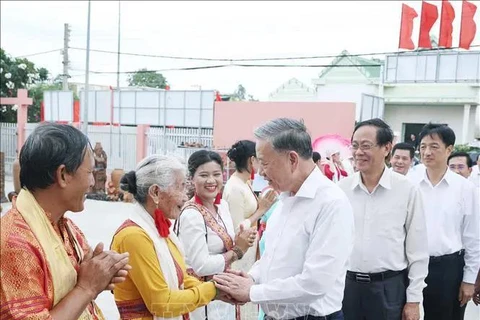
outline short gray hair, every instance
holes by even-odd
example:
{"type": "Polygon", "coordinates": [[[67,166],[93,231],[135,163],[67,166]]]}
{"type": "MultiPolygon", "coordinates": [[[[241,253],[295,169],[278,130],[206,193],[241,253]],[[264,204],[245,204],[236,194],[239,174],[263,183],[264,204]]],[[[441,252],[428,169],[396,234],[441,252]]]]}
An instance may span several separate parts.
{"type": "Polygon", "coordinates": [[[125,174],[121,181],[121,189],[133,194],[134,198],[141,204],[145,204],[149,188],[153,185],[158,185],[162,191],[166,191],[177,182],[178,173],[186,176],[186,165],[184,160],[174,155],[152,155],[145,158],[137,165],[136,170],[125,174]]]}
{"type": "Polygon", "coordinates": [[[313,153],[311,138],[303,121],[304,120],[298,120],[287,118],[278,118],[268,122],[255,130],[254,135],[257,139],[267,141],[271,143],[274,149],[278,152],[283,152],[294,151],[298,153],[300,157],[307,160],[312,158],[312,151],[313,153]]]}

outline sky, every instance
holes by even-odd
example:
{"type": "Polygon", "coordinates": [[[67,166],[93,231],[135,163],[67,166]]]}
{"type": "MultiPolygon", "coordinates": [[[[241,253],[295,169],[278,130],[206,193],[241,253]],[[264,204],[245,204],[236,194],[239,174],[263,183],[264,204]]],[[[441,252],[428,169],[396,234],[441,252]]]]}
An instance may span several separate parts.
{"type": "MultiPolygon", "coordinates": [[[[338,55],[343,49],[355,54],[397,51],[402,1],[194,1],[121,1],[121,52],[155,55],[236,59],[241,58],[283,57],[338,55]]],[[[63,48],[63,25],[69,23],[71,30],[70,47],[86,49],[87,40],[87,1],[5,1],[1,0],[1,47],[14,57],[63,48]]],[[[193,90],[200,88],[218,90],[222,93],[232,93],[240,83],[257,99],[266,100],[270,93],[293,77],[312,87],[312,80],[317,78],[322,68],[253,68],[227,67],[227,68],[186,71],[162,71],[172,89],[193,90]]],[[[91,2],[91,49],[117,51],[119,1],[96,1],[91,2]]],[[[120,55],[120,72],[129,72],[143,68],[158,70],[216,64],[221,62],[194,61],[120,55]]],[[[111,72],[106,74],[90,74],[90,84],[116,86],[117,54],[90,52],[90,71],[111,72]]],[[[86,51],[69,49],[71,82],[85,82],[86,51]]],[[[57,52],[27,57],[38,66],[47,68],[53,76],[62,73],[62,53],[57,52]]],[[[453,44],[458,45],[461,10],[461,1],[451,1],[457,13],[454,25],[453,44]]],[[[334,58],[325,59],[277,61],[282,64],[328,64],[334,58]]],[[[421,1],[403,1],[416,10],[420,16],[421,1]]],[[[415,20],[413,41],[417,42],[420,17],[415,20]]],[[[476,16],[477,24],[480,29],[480,1],[472,1],[478,8],[476,16]]],[[[120,86],[127,86],[127,73],[120,76],[120,86]]],[[[430,33],[438,37],[439,19],[430,33]]],[[[480,30],[473,43],[480,44],[480,30]]],[[[441,1],[428,1],[437,5],[440,13],[441,1]]]]}

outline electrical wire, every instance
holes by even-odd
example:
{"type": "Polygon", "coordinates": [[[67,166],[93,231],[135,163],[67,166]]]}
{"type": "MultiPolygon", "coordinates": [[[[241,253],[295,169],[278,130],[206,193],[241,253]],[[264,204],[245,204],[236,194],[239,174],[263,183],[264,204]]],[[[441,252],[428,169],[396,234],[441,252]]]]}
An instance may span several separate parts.
{"type": "MultiPolygon", "coordinates": [[[[229,62],[242,62],[265,61],[292,60],[307,60],[331,58],[336,58],[340,55],[323,55],[308,56],[286,57],[274,57],[252,58],[215,58],[170,56],[166,55],[148,54],[124,52],[120,52],[121,55],[144,57],[158,58],[180,60],[208,61],[229,62]]],[[[384,55],[408,53],[415,52],[415,51],[406,50],[408,51],[397,51],[375,52],[341,55],[339,56],[352,57],[356,57],[380,55],[384,55]]],[[[90,49],[90,51],[94,52],[110,54],[118,54],[118,52],[114,51],[94,49],[90,49]]],[[[442,48],[434,48],[430,49],[421,49],[417,52],[435,51],[448,50],[442,48]]],[[[69,49],[76,50],[86,50],[85,48],[73,47],[69,47],[69,49]]],[[[459,47],[452,47],[447,49],[449,50],[454,49],[459,49],[459,47]]],[[[472,45],[471,48],[480,47],[480,43],[479,45],[472,45]]]]}
{"type": "MultiPolygon", "coordinates": [[[[167,69],[147,70],[125,71],[119,73],[121,74],[148,73],[152,73],[174,71],[186,71],[208,69],[214,69],[230,67],[240,67],[249,68],[253,67],[270,68],[291,68],[289,67],[296,68],[294,67],[303,68],[312,68],[327,67],[340,68],[363,67],[381,67],[381,64],[364,64],[342,65],[320,64],[306,64],[302,65],[288,64],[223,64],[221,65],[198,66],[192,67],[171,68],[167,69]]],[[[90,70],[90,73],[95,74],[117,74],[117,71],[98,71],[90,70]]],[[[85,70],[77,69],[70,69],[76,71],[81,71],[85,72],[85,70]]]]}
{"type": "Polygon", "coordinates": [[[40,52],[24,55],[18,56],[14,58],[24,58],[34,56],[45,54],[51,53],[59,51],[62,51],[62,49],[56,49],[52,50],[40,52]]]}

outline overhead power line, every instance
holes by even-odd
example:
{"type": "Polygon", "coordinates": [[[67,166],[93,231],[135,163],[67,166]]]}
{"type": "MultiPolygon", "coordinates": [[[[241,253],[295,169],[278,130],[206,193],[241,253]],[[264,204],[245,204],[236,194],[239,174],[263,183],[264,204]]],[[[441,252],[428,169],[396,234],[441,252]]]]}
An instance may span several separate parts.
{"type": "MultiPolygon", "coordinates": [[[[306,64],[302,65],[288,64],[243,64],[234,63],[230,64],[224,64],[204,66],[184,67],[178,68],[174,68],[151,70],[144,70],[128,71],[120,72],[120,74],[147,73],[165,72],[172,71],[186,71],[208,69],[215,69],[229,67],[242,67],[249,68],[253,67],[266,68],[291,68],[289,67],[296,68],[294,67],[303,68],[311,68],[328,67],[339,68],[362,67],[380,67],[382,64],[365,64],[343,65],[319,64],[306,64]]],[[[90,73],[95,74],[116,74],[118,71],[96,71],[90,70],[90,73]]],[[[83,72],[86,70],[75,69],[71,70],[83,72]]]]}
{"type": "Polygon", "coordinates": [[[63,50],[61,49],[55,49],[53,50],[52,50],[40,52],[24,55],[18,56],[15,58],[24,58],[34,56],[45,54],[56,52],[59,52],[63,50]]]}
{"type": "MultiPolygon", "coordinates": [[[[321,55],[307,56],[285,57],[273,57],[251,58],[211,58],[199,57],[175,56],[152,54],[135,53],[114,51],[94,49],[90,49],[90,51],[95,52],[109,54],[118,54],[131,56],[146,57],[167,59],[182,60],[207,61],[228,62],[242,62],[265,61],[292,60],[309,60],[314,59],[335,58],[340,55],[321,55]]],[[[342,55],[348,57],[356,57],[380,55],[398,54],[416,52],[408,50],[406,51],[397,51],[375,52],[342,55]]],[[[459,47],[445,49],[441,48],[423,49],[419,50],[420,52],[431,51],[439,51],[455,49],[459,49],[459,47]]],[[[84,48],[74,47],[70,47],[70,49],[77,50],[87,50],[84,48]]],[[[480,43],[479,45],[471,45],[472,48],[480,47],[480,43]]]]}

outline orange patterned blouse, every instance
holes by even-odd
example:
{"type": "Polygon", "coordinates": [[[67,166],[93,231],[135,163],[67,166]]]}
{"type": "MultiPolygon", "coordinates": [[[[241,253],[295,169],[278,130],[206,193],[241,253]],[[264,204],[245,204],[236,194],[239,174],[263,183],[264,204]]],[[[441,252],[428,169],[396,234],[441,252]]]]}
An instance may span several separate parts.
{"type": "MultiPolygon", "coordinates": [[[[0,319],[4,320],[17,319],[42,320],[53,319],[50,314],[53,304],[54,289],[45,254],[34,234],[30,228],[16,208],[12,209],[1,217],[0,224],[1,228],[0,245],[1,258],[0,265],[1,282],[0,301],[0,319]]],[[[86,255],[90,248],[85,237],[78,227],[69,218],[61,218],[56,225],[52,224],[55,230],[62,240],[67,254],[75,269],[79,269],[79,259],[65,227],[67,223],[78,241],[86,255]]],[[[90,303],[86,311],[96,320],[104,319],[96,315],[94,304],[90,303]]]]}

